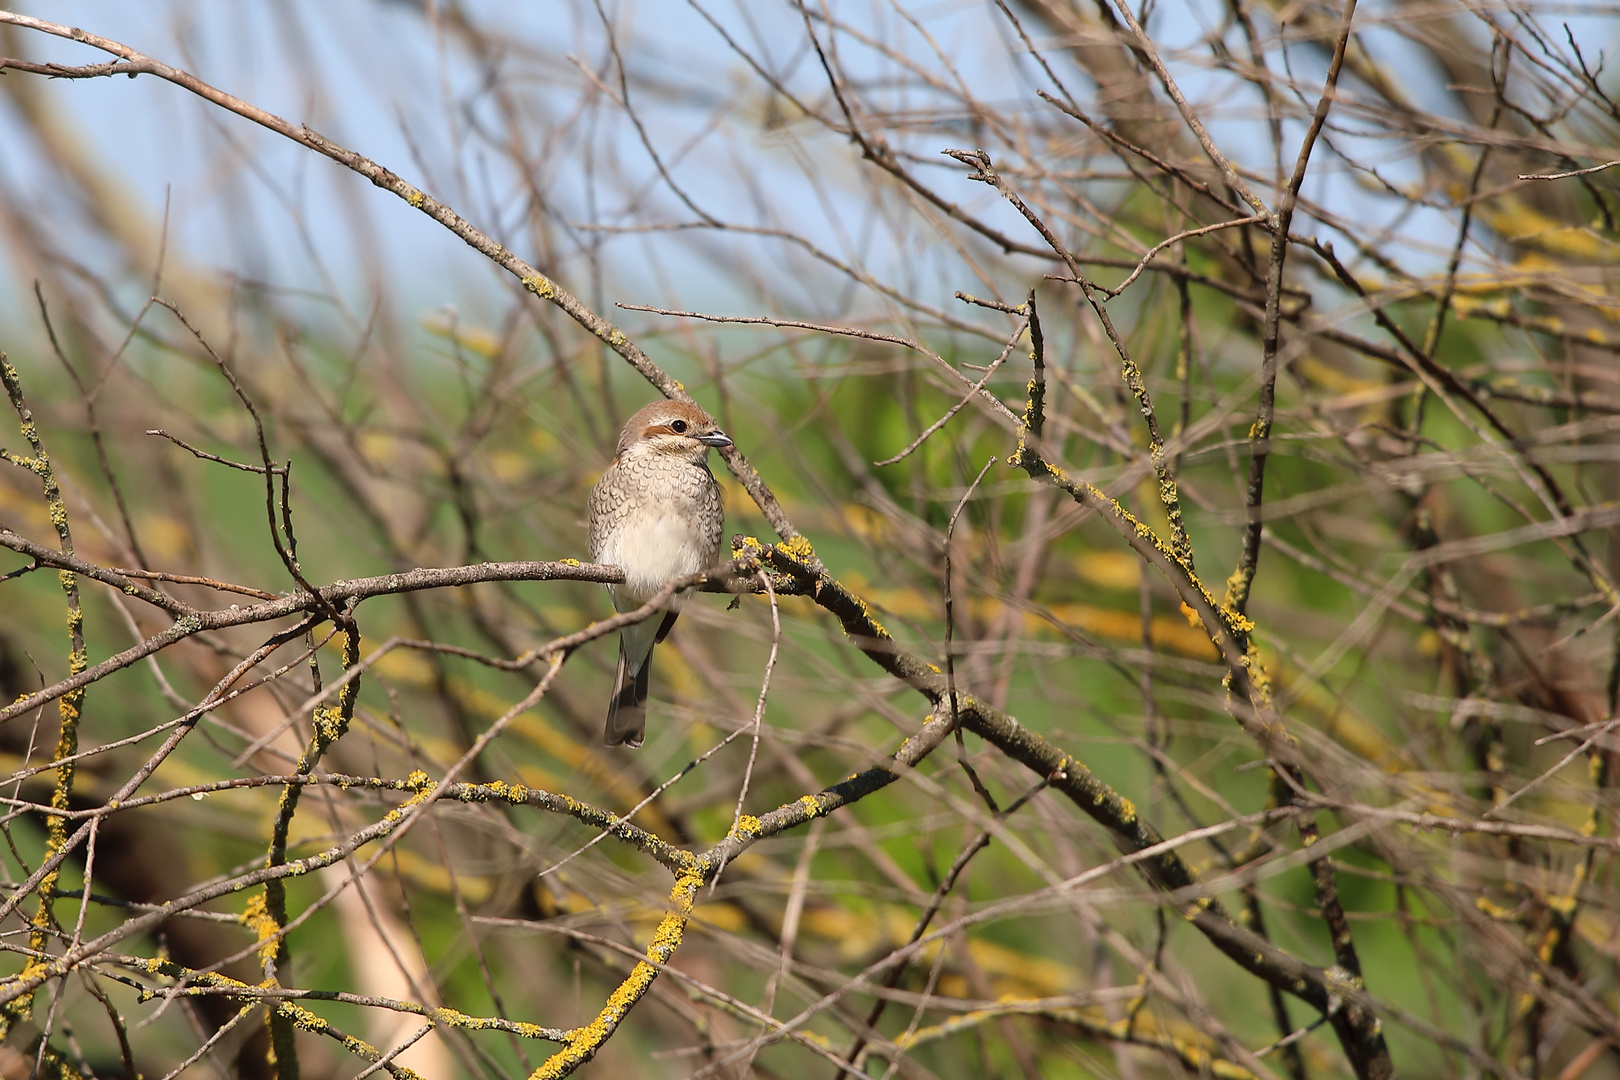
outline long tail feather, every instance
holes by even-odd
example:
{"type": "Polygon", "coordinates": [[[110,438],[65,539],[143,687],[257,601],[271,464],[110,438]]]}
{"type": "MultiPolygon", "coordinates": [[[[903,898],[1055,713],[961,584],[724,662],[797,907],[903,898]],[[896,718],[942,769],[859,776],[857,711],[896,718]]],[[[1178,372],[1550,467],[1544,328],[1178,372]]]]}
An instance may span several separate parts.
{"type": "Polygon", "coordinates": [[[646,708],[650,687],[650,650],[633,675],[629,670],[624,644],[621,638],[620,649],[613,694],[610,699],[604,733],[604,744],[610,746],[623,744],[633,748],[643,744],[646,720],[646,708]]]}

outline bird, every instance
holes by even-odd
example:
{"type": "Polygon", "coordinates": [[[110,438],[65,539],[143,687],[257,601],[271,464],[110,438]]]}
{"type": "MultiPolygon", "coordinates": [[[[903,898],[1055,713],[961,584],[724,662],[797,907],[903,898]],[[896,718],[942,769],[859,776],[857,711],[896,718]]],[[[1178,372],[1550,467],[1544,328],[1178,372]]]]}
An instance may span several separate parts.
{"type": "MultiPolygon", "coordinates": [[[[589,552],[593,562],[622,567],[626,580],[608,587],[615,610],[621,613],[642,607],[672,579],[714,567],[720,550],[725,518],[721,490],[708,465],[709,449],[731,447],[733,442],[702,407],[686,401],[664,400],[648,404],[629,418],[620,434],[614,458],[590,494],[588,505],[589,552]]],[[[683,590],[668,599],[665,612],[621,629],[617,671],[605,721],[604,745],[640,746],[644,739],[652,648],[667,637],[690,590],[683,590]]]]}

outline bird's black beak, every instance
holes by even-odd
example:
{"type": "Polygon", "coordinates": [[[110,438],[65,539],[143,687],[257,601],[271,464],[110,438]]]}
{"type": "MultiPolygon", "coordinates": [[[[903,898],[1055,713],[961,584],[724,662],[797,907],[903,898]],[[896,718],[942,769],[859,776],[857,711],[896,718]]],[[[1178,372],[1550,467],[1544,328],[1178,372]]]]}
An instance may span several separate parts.
{"type": "Polygon", "coordinates": [[[732,440],[724,432],[716,431],[710,434],[695,437],[697,441],[707,446],[718,448],[730,447],[734,445],[732,440]]]}

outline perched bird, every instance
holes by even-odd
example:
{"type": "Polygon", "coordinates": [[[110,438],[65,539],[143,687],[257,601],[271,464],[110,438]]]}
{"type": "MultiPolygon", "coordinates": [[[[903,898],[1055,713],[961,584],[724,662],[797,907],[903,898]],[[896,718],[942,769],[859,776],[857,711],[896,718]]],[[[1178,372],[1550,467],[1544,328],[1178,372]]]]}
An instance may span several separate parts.
{"type": "MultiPolygon", "coordinates": [[[[703,409],[692,403],[668,400],[651,403],[630,417],[620,435],[615,457],[591,492],[588,509],[589,551],[593,562],[622,567],[626,581],[608,587],[617,612],[640,608],[672,579],[714,567],[721,546],[724,518],[720,489],[707,464],[709,448],[732,446],[732,441],[703,409]]],[[[605,745],[639,746],[643,743],[652,647],[670,632],[685,598],[685,591],[670,598],[665,613],[622,629],[614,693],[609,703],[604,736],[605,745]]]]}

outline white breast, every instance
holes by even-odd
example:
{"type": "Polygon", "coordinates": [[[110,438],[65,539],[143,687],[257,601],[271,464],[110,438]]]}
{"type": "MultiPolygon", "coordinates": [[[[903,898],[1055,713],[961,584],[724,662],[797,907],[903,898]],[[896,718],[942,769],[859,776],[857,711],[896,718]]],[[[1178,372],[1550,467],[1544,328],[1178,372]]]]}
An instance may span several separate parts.
{"type": "MultiPolygon", "coordinates": [[[[640,606],[672,578],[708,569],[704,557],[704,539],[689,513],[677,513],[678,506],[665,503],[622,518],[608,535],[596,556],[598,562],[623,567],[627,576],[623,584],[611,588],[616,608],[621,611],[640,606]]],[[[670,607],[678,607],[682,598],[676,597],[670,607]]]]}

